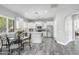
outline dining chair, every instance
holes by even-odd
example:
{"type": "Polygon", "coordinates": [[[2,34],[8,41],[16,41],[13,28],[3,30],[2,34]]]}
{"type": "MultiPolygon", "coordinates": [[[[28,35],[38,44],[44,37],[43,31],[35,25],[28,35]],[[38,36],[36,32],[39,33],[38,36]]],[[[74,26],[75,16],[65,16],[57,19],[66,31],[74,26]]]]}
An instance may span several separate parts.
{"type": "Polygon", "coordinates": [[[6,38],[8,42],[9,46],[9,51],[11,55],[14,51],[17,51],[20,56],[20,53],[22,45],[22,40],[20,40],[20,36],[16,36],[18,37],[14,39],[15,40],[9,41],[11,40],[10,36],[9,38],[7,34],[6,37],[6,38]]]}
{"type": "Polygon", "coordinates": [[[8,41],[7,42],[5,34],[1,34],[0,37],[0,52],[1,54],[5,54],[8,53],[9,55],[9,50],[10,52],[8,41]],[[5,50],[5,51],[4,52],[4,50],[5,50]]]}
{"type": "Polygon", "coordinates": [[[27,33],[23,33],[20,35],[22,42],[23,47],[24,49],[24,45],[27,43],[29,43],[30,50],[31,48],[31,34],[27,35],[27,33]]]}

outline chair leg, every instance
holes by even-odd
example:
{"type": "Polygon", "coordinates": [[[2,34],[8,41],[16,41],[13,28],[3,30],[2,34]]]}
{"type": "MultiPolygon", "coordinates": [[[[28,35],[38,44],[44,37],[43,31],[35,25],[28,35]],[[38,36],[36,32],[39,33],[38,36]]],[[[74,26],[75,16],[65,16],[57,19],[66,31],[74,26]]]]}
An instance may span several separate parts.
{"type": "Polygon", "coordinates": [[[20,56],[20,43],[19,45],[18,53],[20,56]]]}
{"type": "Polygon", "coordinates": [[[29,45],[30,47],[31,50],[31,45],[29,45]]]}
{"type": "Polygon", "coordinates": [[[0,52],[2,52],[2,48],[1,46],[0,52]]]}
{"type": "Polygon", "coordinates": [[[24,50],[24,44],[22,44],[23,48],[24,50]]]}
{"type": "Polygon", "coordinates": [[[18,49],[18,53],[20,56],[20,49],[18,49]]]}
{"type": "Polygon", "coordinates": [[[12,49],[11,48],[10,53],[13,53],[15,51],[12,49]]]}
{"type": "Polygon", "coordinates": [[[10,55],[10,46],[8,49],[8,55],[10,55]]]}
{"type": "Polygon", "coordinates": [[[25,44],[21,43],[22,49],[24,49],[24,45],[25,44]]]}
{"type": "Polygon", "coordinates": [[[29,39],[29,46],[31,50],[31,44],[29,39]]]}
{"type": "Polygon", "coordinates": [[[21,44],[21,46],[20,50],[24,50],[24,44],[21,44]]]}

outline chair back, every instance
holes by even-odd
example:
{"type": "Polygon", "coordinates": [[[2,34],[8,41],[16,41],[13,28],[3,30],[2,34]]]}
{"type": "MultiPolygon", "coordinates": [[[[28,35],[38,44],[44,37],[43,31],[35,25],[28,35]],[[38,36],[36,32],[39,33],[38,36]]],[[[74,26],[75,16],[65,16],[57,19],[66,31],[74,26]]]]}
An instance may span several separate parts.
{"type": "Polygon", "coordinates": [[[7,42],[5,34],[1,34],[0,37],[1,43],[2,45],[7,43],[7,42]]]}
{"type": "Polygon", "coordinates": [[[25,34],[24,32],[20,34],[20,39],[22,40],[24,38],[25,34]]]}
{"type": "Polygon", "coordinates": [[[7,35],[8,34],[5,34],[6,38],[8,44],[10,44],[10,41],[7,35]]]}
{"type": "Polygon", "coordinates": [[[31,40],[31,32],[29,35],[29,40],[31,40]]]}

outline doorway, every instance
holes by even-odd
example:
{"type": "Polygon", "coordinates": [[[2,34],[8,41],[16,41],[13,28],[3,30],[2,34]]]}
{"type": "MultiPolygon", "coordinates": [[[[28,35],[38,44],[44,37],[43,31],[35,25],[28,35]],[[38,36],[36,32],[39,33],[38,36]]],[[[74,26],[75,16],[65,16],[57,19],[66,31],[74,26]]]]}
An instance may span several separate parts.
{"type": "Polygon", "coordinates": [[[65,19],[65,41],[68,43],[75,40],[75,37],[74,34],[75,36],[74,31],[74,21],[72,16],[67,16],[65,19]]]}
{"type": "Polygon", "coordinates": [[[73,22],[74,26],[72,27],[74,27],[75,39],[76,41],[78,39],[79,41],[79,14],[76,14],[72,15],[73,20],[72,18],[72,20],[75,22],[73,22]]]}
{"type": "Polygon", "coordinates": [[[73,25],[74,28],[74,32],[73,30],[74,34],[75,40],[74,44],[75,42],[75,47],[76,51],[79,51],[79,13],[72,15],[73,20],[72,18],[72,20],[75,22],[73,22],[74,26],[73,25]]]}
{"type": "Polygon", "coordinates": [[[53,26],[52,25],[48,25],[47,28],[48,29],[47,32],[47,37],[49,38],[53,38],[53,26]]]}
{"type": "Polygon", "coordinates": [[[72,46],[74,49],[75,53],[79,54],[78,52],[79,50],[79,13],[75,13],[77,14],[68,15],[65,19],[65,38],[66,36],[65,40],[69,42],[68,43],[72,41],[73,41],[73,45],[72,46]]]}

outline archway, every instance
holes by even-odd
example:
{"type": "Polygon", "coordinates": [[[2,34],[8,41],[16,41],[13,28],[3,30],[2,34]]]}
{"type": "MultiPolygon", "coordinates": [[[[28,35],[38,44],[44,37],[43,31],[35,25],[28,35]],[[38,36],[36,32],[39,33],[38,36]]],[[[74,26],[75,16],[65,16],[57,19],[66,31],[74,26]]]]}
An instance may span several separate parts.
{"type": "MultiPolygon", "coordinates": [[[[79,31],[78,33],[79,27],[79,12],[77,12],[66,16],[65,19],[65,37],[68,43],[75,40],[77,39],[75,38],[79,37],[79,31]]],[[[78,38],[78,39],[79,39],[79,38],[78,38]]]]}

